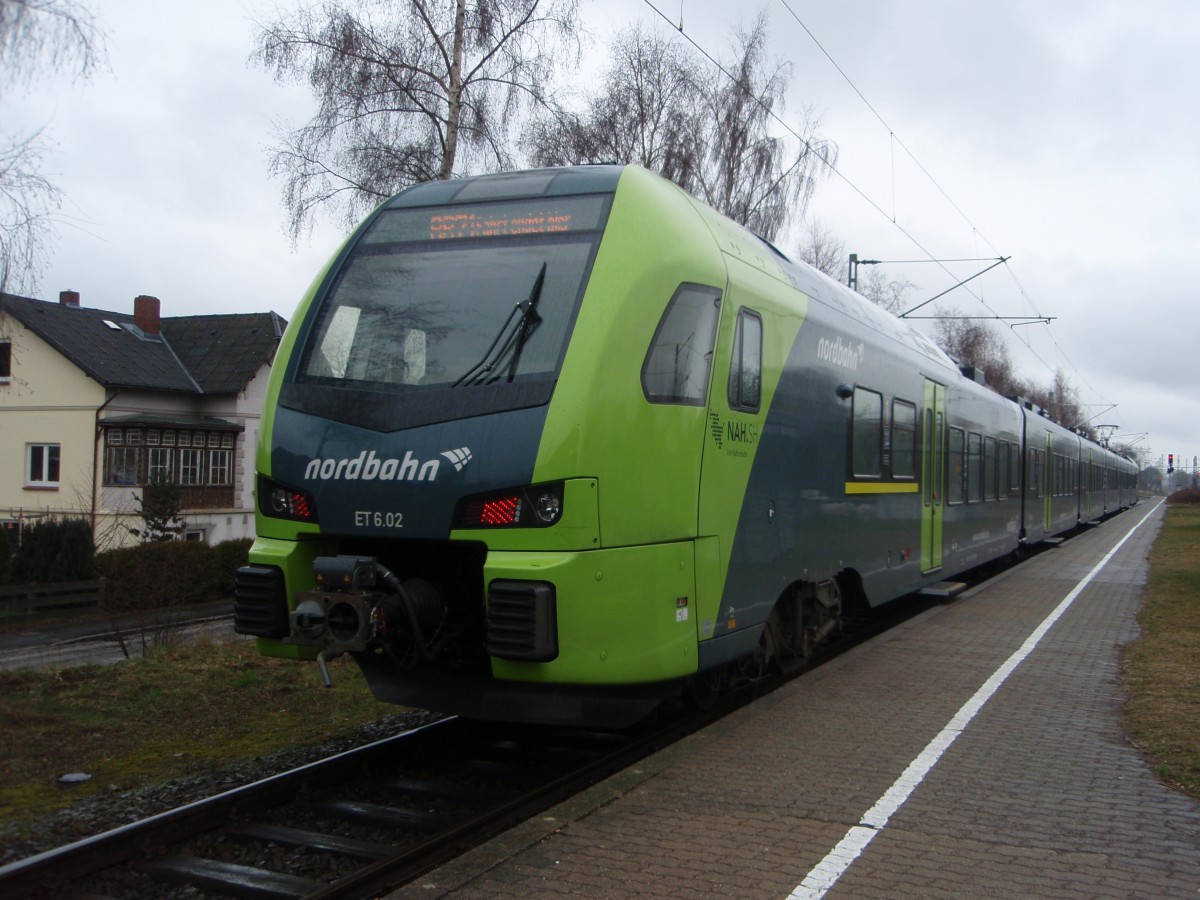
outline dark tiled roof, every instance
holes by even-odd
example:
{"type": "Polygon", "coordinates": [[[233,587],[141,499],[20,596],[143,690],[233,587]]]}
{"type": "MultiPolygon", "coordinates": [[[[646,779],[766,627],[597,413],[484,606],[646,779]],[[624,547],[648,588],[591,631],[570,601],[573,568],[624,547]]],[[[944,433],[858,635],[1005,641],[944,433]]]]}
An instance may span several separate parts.
{"type": "Polygon", "coordinates": [[[0,294],[0,310],[13,316],[96,381],[108,387],[211,394],[234,393],[241,390],[273,352],[286,323],[274,313],[239,314],[161,318],[161,336],[145,335],[135,326],[133,315],[0,294]]]}
{"type": "Polygon", "coordinates": [[[282,334],[285,322],[273,312],[263,313],[174,317],[162,319],[162,329],[180,361],[206,394],[233,393],[240,391],[272,354],[282,334]]]}

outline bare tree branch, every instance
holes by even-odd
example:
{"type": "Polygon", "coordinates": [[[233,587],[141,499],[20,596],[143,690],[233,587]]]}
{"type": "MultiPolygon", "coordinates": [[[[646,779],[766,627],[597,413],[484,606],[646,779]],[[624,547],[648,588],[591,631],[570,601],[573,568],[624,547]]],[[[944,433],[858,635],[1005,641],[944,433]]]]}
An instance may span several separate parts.
{"type": "Polygon", "coordinates": [[[90,12],[75,0],[0,0],[0,80],[11,84],[28,85],[46,72],[72,71],[77,78],[88,79],[104,57],[103,35],[90,12]]]}
{"type": "Polygon", "coordinates": [[[354,222],[385,197],[410,184],[479,170],[512,168],[509,131],[520,110],[550,105],[549,79],[562,55],[556,49],[575,40],[578,0],[455,0],[433,4],[427,0],[314,0],[285,18],[260,27],[251,61],[284,83],[307,83],[319,103],[315,116],[303,127],[277,126],[279,142],[270,165],[271,172],[284,178],[283,197],[293,240],[313,226],[316,213],[326,209],[345,222],[354,222]]]}
{"type": "MultiPolygon", "coordinates": [[[[53,220],[63,201],[62,193],[42,172],[47,147],[41,129],[29,135],[0,135],[0,290],[32,291],[36,285],[53,227],[53,220]]],[[[0,0],[0,84],[29,85],[42,74],[67,71],[77,78],[89,78],[103,57],[103,36],[91,14],[74,0],[0,0]]]]}
{"type": "Polygon", "coordinates": [[[786,64],[768,68],[765,57],[767,20],[761,13],[751,28],[736,35],[728,58],[718,70],[700,66],[675,43],[638,24],[618,35],[601,89],[588,99],[584,113],[542,117],[527,130],[523,140],[534,162],[543,165],[608,161],[639,164],[663,175],[760,235],[772,240],[788,223],[802,217],[818,179],[836,158],[836,145],[816,135],[818,121],[808,109],[793,134],[774,135],[776,110],[781,109],[791,76],[786,64]]]}

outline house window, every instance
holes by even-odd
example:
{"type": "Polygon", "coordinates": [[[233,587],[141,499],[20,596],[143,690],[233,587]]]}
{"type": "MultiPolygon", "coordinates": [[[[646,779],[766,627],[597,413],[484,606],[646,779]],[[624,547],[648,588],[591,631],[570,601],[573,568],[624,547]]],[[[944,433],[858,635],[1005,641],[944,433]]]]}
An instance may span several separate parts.
{"type": "Polygon", "coordinates": [[[173,452],[170,448],[153,447],[148,450],[147,467],[147,483],[158,481],[170,481],[172,477],[172,458],[173,452]]]}
{"type": "Polygon", "coordinates": [[[176,442],[176,433],[171,430],[165,430],[162,432],[161,441],[163,446],[168,447],[173,447],[176,442]]]}
{"type": "Polygon", "coordinates": [[[161,442],[161,433],[159,429],[149,429],[146,434],[146,444],[149,446],[158,446],[161,442]]]}
{"type": "Polygon", "coordinates": [[[212,485],[231,485],[231,450],[214,450],[209,453],[210,458],[208,483],[212,485]]]}
{"type": "Polygon", "coordinates": [[[12,372],[12,346],[11,341],[5,340],[0,340],[0,383],[6,383],[10,381],[12,372]]]}
{"type": "Polygon", "coordinates": [[[60,444],[26,444],[26,487],[41,488],[58,488],[60,476],[60,444]]]}
{"type": "Polygon", "coordinates": [[[179,476],[178,480],[181,485],[197,485],[202,484],[204,451],[197,449],[184,449],[179,451],[179,476]]]}
{"type": "Polygon", "coordinates": [[[191,446],[191,433],[188,431],[180,431],[178,434],[178,446],[183,447],[187,447],[191,446]]]}
{"type": "Polygon", "coordinates": [[[111,446],[121,446],[124,442],[124,432],[120,429],[111,428],[107,430],[107,443],[111,446]]]}
{"type": "Polygon", "coordinates": [[[109,446],[106,452],[105,484],[112,485],[136,485],[140,483],[141,456],[141,447],[109,446]]]}
{"type": "Polygon", "coordinates": [[[229,449],[234,447],[234,437],[233,433],[227,432],[222,435],[221,443],[221,447],[229,449]]]}

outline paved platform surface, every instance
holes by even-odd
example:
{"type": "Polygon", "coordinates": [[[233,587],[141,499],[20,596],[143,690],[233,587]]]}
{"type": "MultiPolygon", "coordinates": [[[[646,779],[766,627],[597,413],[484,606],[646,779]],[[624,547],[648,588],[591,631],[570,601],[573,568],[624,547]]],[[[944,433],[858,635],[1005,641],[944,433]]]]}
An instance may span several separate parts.
{"type": "Polygon", "coordinates": [[[1164,512],[1144,503],[820,668],[774,694],[408,886],[398,897],[584,896],[589,897],[907,897],[1200,898],[1200,804],[1160,784],[1120,728],[1119,647],[1137,635],[1136,617],[1148,553],[1164,512]],[[1079,585],[1146,514],[1151,513],[1085,587],[1079,585]]]}

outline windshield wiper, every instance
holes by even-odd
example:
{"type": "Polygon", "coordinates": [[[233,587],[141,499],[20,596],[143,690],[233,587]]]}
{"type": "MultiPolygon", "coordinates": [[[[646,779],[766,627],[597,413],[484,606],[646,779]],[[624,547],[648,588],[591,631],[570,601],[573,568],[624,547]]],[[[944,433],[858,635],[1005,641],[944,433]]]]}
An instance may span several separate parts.
{"type": "Polygon", "coordinates": [[[508,384],[513,381],[522,351],[529,337],[542,320],[537,312],[547,267],[544,261],[526,302],[518,325],[512,361],[509,367],[507,378],[508,384]]]}
{"type": "Polygon", "coordinates": [[[513,359],[509,367],[507,381],[513,380],[521,352],[531,333],[542,320],[536,311],[545,277],[547,263],[543,262],[526,301],[518,302],[505,320],[482,358],[453,383],[452,387],[485,383],[500,362],[510,351],[514,351],[513,359]],[[509,332],[515,318],[517,327],[509,332]]]}

